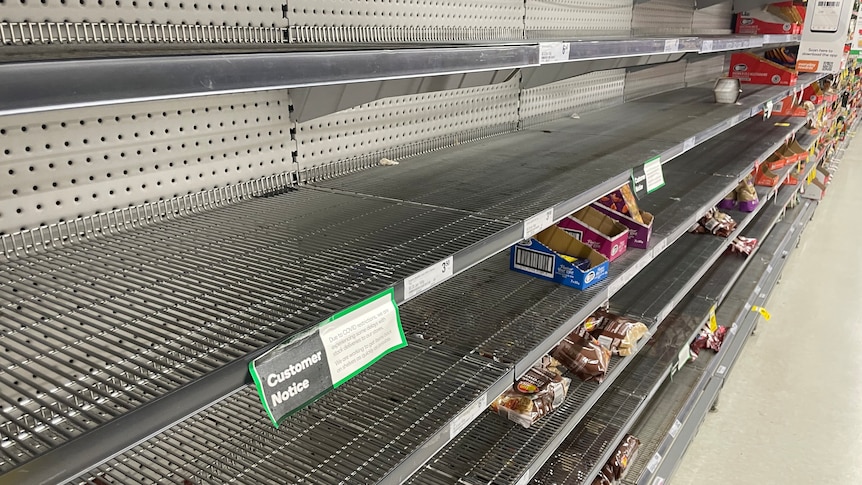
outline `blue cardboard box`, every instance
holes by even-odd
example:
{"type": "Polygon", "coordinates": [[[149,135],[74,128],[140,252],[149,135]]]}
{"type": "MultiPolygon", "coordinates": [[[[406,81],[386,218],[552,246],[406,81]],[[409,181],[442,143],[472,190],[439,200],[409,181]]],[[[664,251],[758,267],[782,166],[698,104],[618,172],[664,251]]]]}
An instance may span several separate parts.
{"type": "Polygon", "coordinates": [[[582,290],[590,287],[605,279],[608,275],[609,260],[601,254],[556,226],[551,226],[529,240],[512,246],[510,256],[510,268],[513,270],[582,290]],[[577,258],[580,261],[570,262],[561,255],[577,258]]]}

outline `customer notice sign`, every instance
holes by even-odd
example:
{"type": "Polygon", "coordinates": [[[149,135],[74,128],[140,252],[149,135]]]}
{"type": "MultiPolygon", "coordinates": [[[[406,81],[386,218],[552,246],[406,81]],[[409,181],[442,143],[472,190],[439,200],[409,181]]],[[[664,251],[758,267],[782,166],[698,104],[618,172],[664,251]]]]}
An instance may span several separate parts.
{"type": "Polygon", "coordinates": [[[276,428],[288,416],[319,398],[327,392],[343,384],[389,353],[407,345],[393,291],[389,289],[334,315],[314,328],[290,339],[250,362],[249,369],[265,411],[276,428]]]}

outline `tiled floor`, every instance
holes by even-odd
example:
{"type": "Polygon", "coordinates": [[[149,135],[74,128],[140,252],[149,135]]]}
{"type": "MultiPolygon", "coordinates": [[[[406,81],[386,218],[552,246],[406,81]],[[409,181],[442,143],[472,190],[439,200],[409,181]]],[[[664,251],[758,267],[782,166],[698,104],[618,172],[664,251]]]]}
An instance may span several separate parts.
{"type": "Polygon", "coordinates": [[[757,484],[862,484],[862,308],[862,135],[852,142],[827,193],[786,268],[767,306],[773,319],[759,324],[757,333],[747,344],[720,396],[718,411],[708,415],[670,484],[757,484]]]}

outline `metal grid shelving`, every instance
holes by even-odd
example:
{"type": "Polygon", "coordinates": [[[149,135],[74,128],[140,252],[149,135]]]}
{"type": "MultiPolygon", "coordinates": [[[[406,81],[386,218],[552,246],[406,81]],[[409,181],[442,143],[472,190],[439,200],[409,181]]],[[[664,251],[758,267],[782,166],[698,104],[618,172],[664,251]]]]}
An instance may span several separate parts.
{"type": "MultiPolygon", "coordinates": [[[[554,459],[537,474],[534,483],[590,483],[624,435],[638,419],[662,421],[650,426],[671,429],[674,414],[667,415],[665,405],[670,397],[662,398],[661,416],[653,416],[654,412],[648,405],[650,401],[668,375],[674,375],[675,389],[683,388],[688,382],[688,390],[678,397],[685,399],[696,385],[704,385],[704,373],[711,368],[711,356],[707,353],[678,371],[675,360],[646,390],[633,391],[639,384],[628,383],[622,378],[607,392],[617,392],[633,396],[626,403],[614,404],[601,402],[594,407],[555,453],[554,459]],[[598,427],[604,430],[598,437],[593,432],[598,427]]],[[[710,271],[727,281],[720,293],[711,290],[703,295],[708,306],[699,309],[701,315],[713,304],[722,303],[724,309],[737,299],[734,295],[724,296],[734,282],[746,280],[744,269],[755,261],[771,260],[781,238],[771,238],[763,242],[783,212],[786,205],[800,187],[779,185],[779,194],[767,201],[767,196],[775,192],[773,188],[757,187],[762,205],[750,225],[738,232],[762,241],[757,252],[745,260],[733,255],[721,255],[710,271]]],[[[678,269],[678,261],[690,261],[692,255],[682,252],[687,238],[691,245],[698,239],[697,235],[687,235],[652,264],[653,268],[647,271],[616,295],[611,304],[619,309],[629,308],[628,313],[638,316],[649,313],[637,309],[641,307],[655,307],[654,300],[664,301],[661,296],[669,292],[676,285],[662,282],[660,266],[678,269]],[[638,279],[643,280],[643,285],[637,286],[638,279]]],[[[816,137],[800,136],[799,140],[805,148],[813,145],[816,137]]],[[[700,282],[683,301],[690,300],[704,285],[700,282]]],[[[818,161],[812,157],[803,173],[808,173],[818,161]]],[[[787,177],[794,166],[782,170],[781,181],[787,177]]],[[[644,437],[643,449],[650,449],[649,437],[644,437]]],[[[642,469],[647,459],[642,453],[639,457],[642,469]]],[[[680,280],[671,275],[663,279],[680,280]]],[[[725,317],[724,310],[720,310],[719,317],[725,317]]],[[[683,294],[688,291],[676,289],[683,294]]],[[[672,351],[669,357],[676,358],[672,351]]]]}
{"type": "MultiPolygon", "coordinates": [[[[563,334],[569,331],[573,325],[577,324],[581,320],[578,318],[573,318],[571,314],[577,314],[578,312],[573,310],[577,307],[581,309],[581,313],[588,314],[592,309],[584,306],[582,301],[577,303],[577,306],[558,313],[558,320],[551,319],[550,322],[545,322],[547,328],[551,329],[550,336],[548,330],[545,330],[544,338],[547,340],[552,340],[556,337],[555,333],[562,333],[563,334]],[[561,325],[561,321],[565,323],[565,325],[561,325]]],[[[537,341],[527,341],[522,349],[526,349],[526,359],[524,355],[525,350],[521,351],[519,364],[515,366],[517,370],[518,365],[523,366],[525,370],[531,361],[529,359],[533,358],[535,360],[531,353],[537,353],[537,355],[547,350],[546,348],[531,347],[537,345],[537,341]]],[[[576,295],[581,298],[592,298],[596,300],[595,305],[596,306],[607,297],[607,288],[605,287],[601,290],[597,289],[593,294],[586,296],[582,294],[576,295]]],[[[556,305],[556,308],[561,309],[565,309],[565,307],[560,305],[558,301],[556,301],[552,298],[548,298],[546,304],[548,308],[542,308],[541,311],[534,314],[526,314],[530,315],[549,314],[554,315],[554,311],[549,311],[550,306],[556,305]]],[[[325,198],[335,197],[346,198],[352,205],[358,198],[351,196],[346,196],[342,194],[338,194],[326,193],[318,191],[314,191],[317,196],[325,198]]],[[[457,408],[446,408],[440,410],[440,414],[436,419],[443,419],[443,422],[450,419],[456,414],[459,409],[457,408]]],[[[413,204],[408,204],[404,205],[400,204],[396,206],[401,210],[422,210],[436,212],[442,209],[435,209],[424,206],[417,206],[413,204]]],[[[428,333],[423,328],[421,323],[414,327],[411,327],[410,318],[405,318],[406,323],[405,325],[408,331],[414,334],[417,333],[422,334],[423,332],[428,333]]],[[[778,133],[784,133],[781,128],[777,128],[773,126],[761,126],[761,129],[766,130],[774,137],[780,138],[785,135],[778,135],[778,133]]],[[[535,331],[532,332],[528,329],[517,327],[513,327],[511,335],[536,335],[535,331]]],[[[509,385],[505,382],[511,382],[511,377],[504,372],[500,375],[507,375],[508,381],[498,376],[496,385],[502,389],[502,386],[509,385]]],[[[248,389],[237,395],[236,399],[240,400],[243,399],[249,400],[248,389]]],[[[275,200],[285,195],[290,196],[290,194],[284,194],[278,196],[259,200],[268,201],[275,200]]],[[[432,341],[435,339],[442,341],[444,340],[429,334],[423,336],[432,341]]],[[[500,342],[505,341],[509,338],[505,332],[499,334],[501,339],[500,342]]],[[[751,150],[762,150],[753,156],[758,156],[764,151],[762,146],[757,146],[751,150]]],[[[472,275],[479,278],[481,266],[475,273],[471,272],[464,276],[472,275]]],[[[380,201],[376,199],[360,199],[363,200],[367,200],[367,203],[380,203],[380,201]]],[[[232,405],[234,398],[230,398],[225,402],[225,406],[232,405]]],[[[530,280],[530,284],[540,283],[527,277],[523,277],[524,280],[530,280]]],[[[221,403],[213,408],[213,412],[217,412],[218,409],[221,409],[221,403]]],[[[405,313],[409,314],[410,305],[406,305],[404,308],[405,313]]],[[[508,278],[516,275],[507,271],[504,271],[508,278]]],[[[77,440],[73,440],[71,444],[79,446],[81,442],[77,440]]],[[[732,185],[736,182],[730,181],[722,181],[726,185],[732,185]]],[[[430,437],[435,438],[440,435],[440,430],[436,429],[437,434],[430,437]]],[[[638,256],[634,251],[632,265],[639,255],[638,256]]],[[[501,348],[505,348],[503,345],[495,344],[496,347],[501,348]]],[[[420,297],[416,302],[418,307],[422,297],[420,297]]],[[[150,406],[144,406],[140,411],[148,409],[150,406]]],[[[440,446],[450,437],[446,436],[440,446]]],[[[134,413],[130,413],[128,416],[137,417],[134,413]]],[[[493,276],[488,279],[493,280],[498,276],[493,276]]],[[[539,334],[538,339],[541,340],[542,334],[539,334]]],[[[507,360],[511,363],[512,358],[504,359],[507,360]]],[[[720,193],[713,196],[716,197],[720,197],[720,193]]],[[[749,130],[744,130],[748,133],[753,133],[749,130]]],[[[512,372],[511,367],[510,367],[507,372],[512,372]]],[[[757,134],[764,135],[764,133],[757,132],[757,134]]],[[[456,338],[452,340],[457,340],[457,334],[452,334],[456,336],[456,338]]],[[[484,222],[488,223],[492,222],[485,220],[484,222]]],[[[460,408],[462,409],[467,406],[461,406],[460,408]]],[[[157,406],[152,409],[159,409],[157,406]]],[[[460,294],[460,290],[455,292],[460,294]]],[[[208,379],[210,378],[202,380],[205,381],[210,380],[208,379]]],[[[753,119],[752,124],[756,123],[753,119]]],[[[733,136],[732,134],[728,134],[728,136],[733,136]]],[[[431,297],[431,293],[429,293],[429,298],[431,297]]],[[[455,344],[452,346],[458,348],[455,344]]],[[[211,375],[220,375],[215,373],[211,375]]],[[[489,388],[493,388],[493,386],[488,386],[489,388]]],[[[789,130],[785,130],[789,134],[789,130]]],[[[480,344],[477,348],[481,348],[480,344]]],[[[195,382],[202,382],[200,380],[195,382]]],[[[749,136],[754,136],[753,134],[749,136]]]]}
{"type": "MultiPolygon", "coordinates": [[[[532,483],[582,484],[590,483],[622,438],[635,422],[645,423],[633,432],[642,440],[641,450],[629,476],[629,480],[648,464],[653,455],[643,450],[655,450],[660,440],[652,440],[655,436],[643,431],[647,429],[663,429],[662,435],[672,428],[676,414],[668,412],[669,402],[683,402],[698,384],[711,363],[712,355],[706,351],[695,361],[679,367],[679,349],[686,348],[705,320],[712,305],[719,305],[719,321],[726,321],[727,307],[736,303],[739,282],[746,280],[747,266],[767,252],[769,260],[781,238],[770,238],[761,244],[758,252],[748,258],[724,254],[712,267],[708,273],[682,301],[659,330],[673,327],[677,337],[683,336],[662,349],[662,357],[651,360],[647,357],[650,351],[638,355],[630,367],[633,374],[643,375],[650,371],[650,380],[630,375],[622,376],[608,392],[612,395],[631,396],[627,401],[602,400],[587,415],[556,453],[553,460],[538,473],[532,483]],[[670,384],[662,385],[669,376],[673,376],[670,384]],[[602,434],[595,434],[594,429],[602,429],[602,434]]],[[[779,204],[773,204],[763,210],[743,233],[762,240],[769,233],[783,209],[779,204]]],[[[657,333],[653,340],[661,341],[663,334],[657,333]]]]}
{"type": "Polygon", "coordinates": [[[631,475],[627,477],[626,484],[646,484],[659,477],[667,477],[673,471],[721,388],[721,381],[728,371],[727,365],[722,369],[727,350],[732,347],[741,348],[754,326],[757,318],[748,308],[753,304],[762,304],[773,287],[786,260],[786,253],[793,249],[792,244],[788,244],[793,231],[799,234],[816,207],[816,202],[807,202],[787,212],[787,221],[777,224],[761,249],[763,256],[751,264],[727,299],[724,308],[719,310],[718,318],[723,321],[735,321],[736,330],[726,347],[722,345],[722,352],[707,359],[694,368],[688,379],[668,383],[655,402],[655,406],[662,402],[661,410],[653,409],[648,419],[636,424],[633,432],[642,437],[643,453],[632,465],[631,475]]]}
{"type": "MultiPolygon", "coordinates": [[[[4,378],[21,391],[7,403],[3,470],[8,471],[26,462],[37,471],[47,462],[61,463],[73,453],[88,468],[243,388],[247,361],[282,338],[323,319],[334,312],[392,285],[403,302],[402,279],[454,253],[457,273],[497,253],[523,237],[523,220],[550,205],[556,221],[627,180],[629,169],[647,154],[661,154],[664,163],[745,121],[746,129],[728,131],[723,143],[763,155],[769,142],[791,131],[749,119],[767,103],[797,88],[752,89],[741,106],[715,108],[701,87],[633,102],[629,110],[614,108],[574,127],[571,120],[510,136],[496,138],[417,158],[409,167],[435,165],[437,174],[394,167],[384,186],[373,180],[383,169],[370,170],[320,183],[329,187],[304,188],[276,193],[124,234],[102,237],[11,260],[3,267],[6,298],[22,328],[8,333],[8,370],[4,378]],[[453,171],[453,163],[491,159],[514,166],[508,156],[542,131],[551,131],[518,159],[526,164],[518,174],[506,173],[505,179],[489,176],[495,167],[478,163],[453,171]],[[607,155],[614,118],[632,133],[630,144],[607,155]],[[407,189],[420,183],[440,189],[429,196],[386,192],[390,188],[407,189]],[[661,116],[647,118],[648,111],[664,106],[661,116]],[[576,138],[582,136],[577,146],[559,145],[576,138]],[[499,157],[488,157],[491,144],[496,152],[499,157]],[[460,186],[449,178],[460,173],[460,186]],[[504,185],[518,179],[518,187],[504,185]]],[[[509,371],[519,375],[543,352],[678,237],[694,215],[682,213],[676,205],[656,230],[655,246],[643,254],[633,253],[615,265],[610,282],[582,295],[574,314],[563,313],[549,331],[524,344],[526,351],[504,359],[509,371]]],[[[512,337],[503,331],[475,348],[505,348],[512,337]]],[[[503,389],[500,376],[489,389],[503,389]]],[[[439,428],[428,439],[443,437],[439,428]]],[[[449,408],[445,421],[455,416],[449,408]]]]}
{"type": "MultiPolygon", "coordinates": [[[[645,270],[628,282],[617,295],[638,295],[630,305],[636,306],[637,302],[656,301],[654,314],[637,313],[646,322],[655,325],[663,319],[721,254],[726,246],[726,240],[688,234],[675,241],[703,211],[713,205],[751,169],[751,160],[772,152],[774,146],[765,151],[744,152],[737,157],[722,158],[726,153],[713,153],[712,157],[700,156],[693,151],[668,167],[677,167],[678,171],[668,170],[668,186],[680,192],[673,194],[669,192],[662,195],[680,202],[668,205],[658,218],[678,226],[664,229],[676,237],[669,239],[671,246],[654,259],[645,270]],[[656,288],[670,288],[674,291],[652,297],[643,295],[656,288]],[[687,215],[677,218],[667,217],[680,206],[688,207],[687,215]],[[678,266],[680,260],[693,262],[681,270],[678,266]],[[673,272],[661,269],[675,267],[673,272]]],[[[423,483],[427,480],[426,473],[435,476],[441,475],[467,483],[515,483],[531,475],[530,471],[540,467],[562,438],[594,404],[632,360],[628,359],[614,359],[615,367],[610,369],[605,382],[601,385],[579,383],[573,384],[565,404],[552,415],[526,430],[493,415],[482,416],[430,461],[409,483],[423,483]],[[586,387],[594,389],[588,394],[581,390],[586,387]]],[[[740,224],[734,235],[741,233],[756,214],[733,214],[740,224]]],[[[705,144],[703,150],[717,149],[728,142],[723,140],[705,144]]],[[[610,302],[618,311],[633,313],[615,303],[616,297],[610,302]]],[[[760,197],[764,197],[770,189],[759,188],[760,197]]],[[[659,229],[654,229],[654,237],[663,237],[659,229]]],[[[647,196],[643,202],[648,208],[651,196],[647,196]]],[[[791,171],[789,167],[782,175],[782,180],[791,171]]],[[[782,140],[781,135],[765,139],[782,140]]]]}
{"type": "MultiPolygon", "coordinates": [[[[91,388],[96,394],[83,403],[59,405],[35,394],[46,391],[35,381],[17,399],[9,422],[24,421],[24,427],[7,430],[7,438],[33,441],[10,453],[5,467],[17,465],[148,401],[195,380],[184,393],[198,398],[178,405],[186,397],[172,396],[153,411],[138,410],[139,429],[125,434],[129,441],[145,433],[145,416],[157,418],[154,430],[237,389],[246,381],[245,363],[261,348],[387,286],[398,285],[400,279],[454,253],[457,272],[515,243],[522,235],[521,226],[443,208],[312,190],[301,190],[253,200],[120,236],[97,239],[13,261],[6,267],[8,282],[23,281],[27,291],[10,284],[7,291],[24,331],[8,358],[24,367],[46,365],[42,353],[73,360],[72,371],[52,376],[48,391],[61,388],[72,402],[91,388]],[[67,415],[89,406],[101,407],[72,426],[54,429],[46,440],[22,433],[28,428],[41,428],[42,421],[72,424],[67,415]],[[52,331],[50,335],[30,338],[42,347],[24,350],[33,324],[52,331]],[[51,353],[54,339],[69,345],[67,352],[51,353]],[[50,299],[71,291],[75,305],[50,299]],[[282,328],[271,320],[290,316],[296,322],[282,328]],[[142,328],[152,328],[159,339],[145,339],[142,328]],[[345,223],[333,223],[326,212],[340,214],[345,223]],[[79,321],[96,323],[82,334],[79,321]],[[71,337],[64,332],[77,326],[79,335],[71,337]],[[52,311],[29,309],[33,302],[52,311]],[[267,303],[254,303],[262,295],[270,295],[267,303]],[[242,283],[253,275],[258,279],[256,284],[242,283]],[[213,295],[225,295],[225,302],[216,302],[213,295]],[[145,342],[148,348],[136,347],[132,341],[145,342]],[[251,221],[262,213],[269,220],[251,221]],[[301,304],[284,304],[284,297],[301,304]],[[215,357],[213,349],[226,349],[215,357]]],[[[626,168],[637,152],[617,153],[616,164],[577,185],[561,184],[540,205],[573,193],[580,194],[557,206],[554,219],[559,219],[627,179],[626,168]]],[[[521,216],[530,210],[512,213],[513,207],[528,207],[537,192],[529,189],[517,195],[506,194],[506,217],[521,216]]],[[[447,202],[456,209],[496,212],[458,203],[452,189],[436,202],[447,202]]],[[[571,157],[547,157],[545,177],[569,163],[571,157]]],[[[486,193],[499,188],[498,180],[489,177],[480,191],[460,187],[460,193],[486,193]]],[[[752,121],[763,140],[775,135],[775,129],[752,121]]],[[[413,186],[427,174],[410,171],[414,184],[399,180],[399,187],[413,186]]],[[[679,113],[670,111],[663,127],[670,130],[682,123],[670,121],[679,113]]],[[[603,114],[592,131],[603,129],[612,115],[603,114]]],[[[752,105],[759,105],[765,97],[752,94],[752,105]]],[[[484,167],[472,166],[475,175],[485,174],[484,167]]],[[[448,167],[437,166],[437,173],[449,174],[448,167]]],[[[641,150],[653,138],[644,138],[638,146],[641,150]]],[[[678,110],[689,100],[686,96],[676,105],[678,110]]],[[[497,140],[509,150],[508,140],[497,140]]],[[[762,91],[772,97],[775,89],[762,91]]]]}

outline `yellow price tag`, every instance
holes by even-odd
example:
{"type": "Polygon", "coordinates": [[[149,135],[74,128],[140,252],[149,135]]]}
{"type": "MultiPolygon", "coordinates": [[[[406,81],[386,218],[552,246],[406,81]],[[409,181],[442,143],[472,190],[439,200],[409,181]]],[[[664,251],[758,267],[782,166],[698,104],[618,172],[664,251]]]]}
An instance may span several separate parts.
{"type": "Polygon", "coordinates": [[[715,332],[716,331],[718,326],[717,322],[716,313],[716,307],[714,304],[710,310],[709,317],[709,328],[711,332],[715,332]]]}
{"type": "Polygon", "coordinates": [[[751,311],[760,313],[760,314],[764,319],[764,320],[768,321],[771,319],[771,315],[765,308],[757,306],[752,306],[751,311]]]}
{"type": "Polygon", "coordinates": [[[787,127],[791,126],[790,123],[784,122],[778,122],[774,124],[774,126],[781,127],[787,127]]]}

